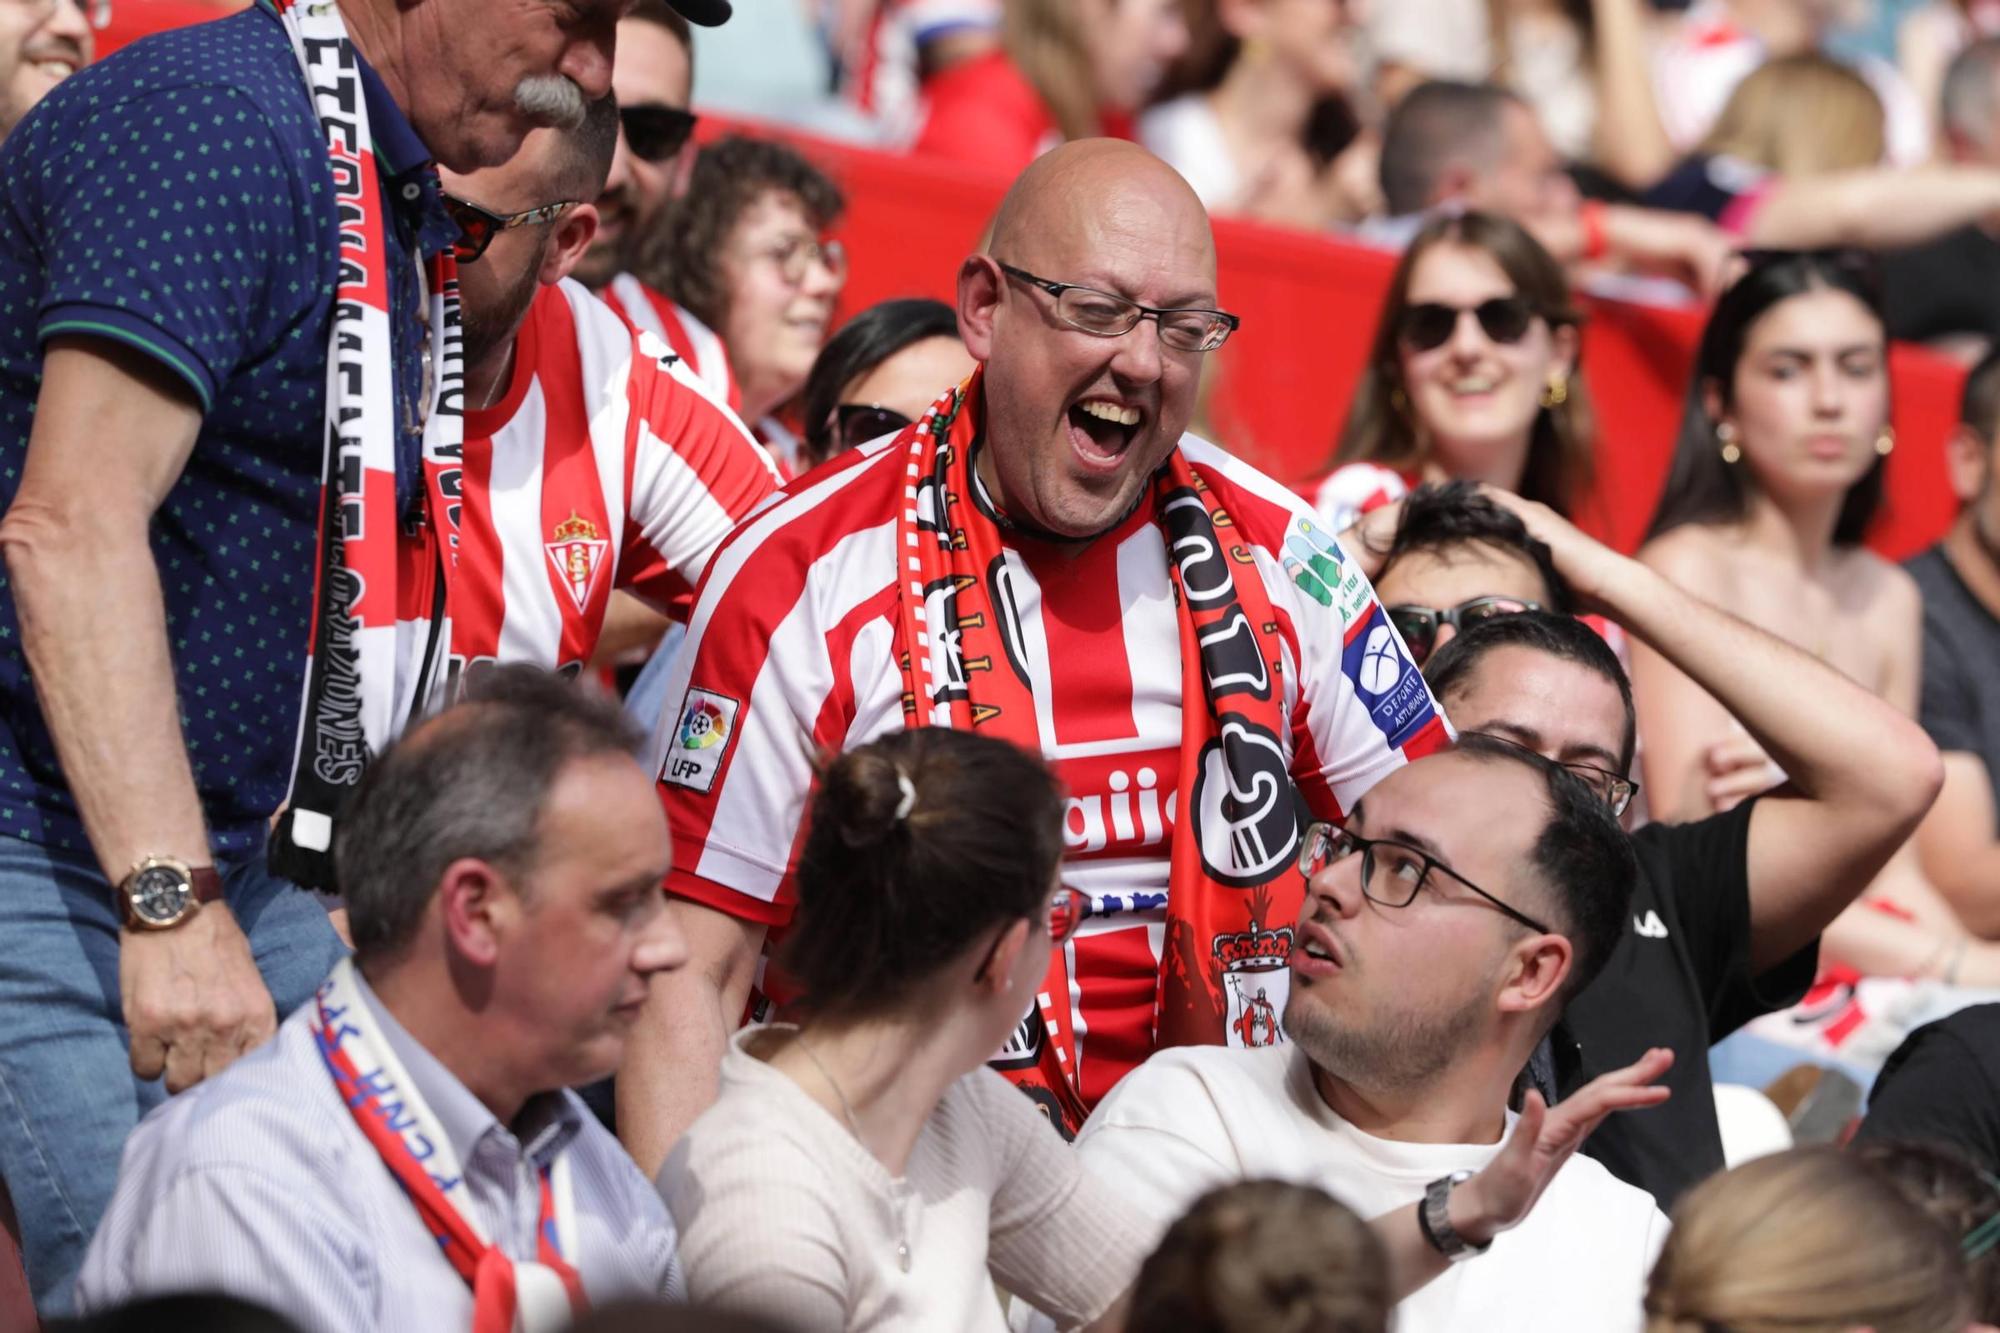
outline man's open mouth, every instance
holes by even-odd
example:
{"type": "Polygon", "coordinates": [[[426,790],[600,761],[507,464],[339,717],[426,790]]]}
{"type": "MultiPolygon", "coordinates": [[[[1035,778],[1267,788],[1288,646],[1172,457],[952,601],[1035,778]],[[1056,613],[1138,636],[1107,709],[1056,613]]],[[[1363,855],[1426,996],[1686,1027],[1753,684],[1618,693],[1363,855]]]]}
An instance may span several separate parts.
{"type": "Polygon", "coordinates": [[[1067,419],[1074,448],[1085,461],[1103,466],[1113,466],[1122,458],[1136,436],[1144,420],[1144,414],[1141,409],[1094,398],[1069,408],[1067,419]]]}

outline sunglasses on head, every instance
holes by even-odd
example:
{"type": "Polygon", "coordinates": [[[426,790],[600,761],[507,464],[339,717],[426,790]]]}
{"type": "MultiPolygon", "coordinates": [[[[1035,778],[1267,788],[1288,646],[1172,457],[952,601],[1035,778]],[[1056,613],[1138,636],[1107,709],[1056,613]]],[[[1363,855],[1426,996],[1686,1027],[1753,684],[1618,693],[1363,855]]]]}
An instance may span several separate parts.
{"type": "Polygon", "coordinates": [[[829,435],[829,448],[834,453],[853,448],[884,435],[896,433],[911,424],[912,418],[894,409],[875,404],[843,403],[834,408],[829,435]]]}
{"type": "Polygon", "coordinates": [[[516,228],[555,220],[575,206],[577,201],[564,201],[512,214],[499,214],[473,202],[446,193],[441,196],[446,212],[462,233],[452,247],[457,263],[467,264],[477,261],[499,234],[516,228]]]}
{"type": "Polygon", "coordinates": [[[636,105],[620,108],[619,117],[628,149],[634,156],[651,163],[663,162],[677,154],[688,141],[698,122],[698,115],[683,109],[660,105],[636,105]]]}
{"type": "Polygon", "coordinates": [[[1502,596],[1484,596],[1469,600],[1450,608],[1434,608],[1410,604],[1400,604],[1386,608],[1388,617],[1404,640],[1414,661],[1421,666],[1433,649],[1440,626],[1448,625],[1460,633],[1469,626],[1489,619],[1543,609],[1537,602],[1502,596]]]}
{"type": "Polygon", "coordinates": [[[1405,307],[1398,321],[1398,338],[1413,351],[1428,351],[1443,345],[1453,336],[1464,313],[1473,313],[1487,338],[1498,344],[1509,345],[1519,342],[1528,332],[1538,313],[1530,301],[1517,294],[1489,299],[1473,307],[1460,307],[1432,302],[1417,303],[1405,307]]]}

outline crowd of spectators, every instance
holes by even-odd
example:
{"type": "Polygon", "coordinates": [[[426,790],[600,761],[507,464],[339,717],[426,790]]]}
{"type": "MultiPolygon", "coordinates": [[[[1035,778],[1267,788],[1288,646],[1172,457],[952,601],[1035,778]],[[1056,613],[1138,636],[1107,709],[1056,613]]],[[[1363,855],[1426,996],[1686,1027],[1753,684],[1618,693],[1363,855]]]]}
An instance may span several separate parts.
{"type": "Polygon", "coordinates": [[[79,1330],[1189,1329],[1988,1333],[2000,1328],[2000,141],[2000,6],[1950,0],[0,0],[0,897],[0,1324],[79,1330]],[[1210,219],[1235,216],[1394,255],[1381,303],[1335,314],[1373,333],[1336,437],[1279,479],[1193,432],[1234,314],[1210,219]],[[1584,530],[1622,442],[1599,428],[1583,329],[1605,298],[1696,309],[1702,328],[1649,524],[1628,551],[1584,530]],[[867,187],[747,110],[1005,191],[976,246],[924,293],[859,305],[845,225],[867,187]],[[1921,341],[1965,369],[1949,437],[1901,438],[1892,425],[1892,341],[1921,341]],[[1957,515],[1905,564],[1870,546],[1905,455],[1941,455],[1957,515]],[[815,52],[813,83],[720,116],[701,103],[744,36],[815,52]]]}

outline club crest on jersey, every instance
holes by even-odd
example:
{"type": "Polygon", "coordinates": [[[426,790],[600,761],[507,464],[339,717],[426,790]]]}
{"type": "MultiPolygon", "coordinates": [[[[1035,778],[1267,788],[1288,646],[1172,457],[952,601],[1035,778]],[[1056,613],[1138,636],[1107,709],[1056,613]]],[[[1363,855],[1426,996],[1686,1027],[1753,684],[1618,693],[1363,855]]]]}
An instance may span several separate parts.
{"type": "Polygon", "coordinates": [[[660,780],[706,794],[712,789],[735,732],[739,703],[732,698],[699,688],[690,688],[660,773],[660,780]]]}
{"type": "Polygon", "coordinates": [[[601,537],[596,525],[572,511],[570,516],[554,527],[551,542],[544,545],[559,582],[570,595],[579,611],[586,608],[608,553],[608,541],[601,537]]]}

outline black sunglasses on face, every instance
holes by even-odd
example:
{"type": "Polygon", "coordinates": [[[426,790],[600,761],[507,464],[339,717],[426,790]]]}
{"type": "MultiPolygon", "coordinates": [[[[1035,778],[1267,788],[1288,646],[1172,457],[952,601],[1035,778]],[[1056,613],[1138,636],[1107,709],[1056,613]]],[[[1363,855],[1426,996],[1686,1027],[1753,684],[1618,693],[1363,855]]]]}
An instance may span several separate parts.
{"type": "Polygon", "coordinates": [[[662,162],[674,156],[689,140],[698,122],[698,115],[683,109],[661,105],[648,104],[620,107],[619,116],[628,149],[634,156],[650,163],[662,162]]]}
{"type": "Polygon", "coordinates": [[[555,220],[576,205],[577,201],[564,201],[508,215],[498,214],[480,205],[446,193],[442,197],[446,211],[462,234],[452,248],[459,264],[476,262],[499,234],[516,228],[555,220]]]}
{"type": "Polygon", "coordinates": [[[1475,316],[1486,337],[1496,344],[1510,345],[1518,342],[1526,335],[1538,313],[1527,298],[1517,295],[1492,298],[1474,307],[1461,307],[1429,302],[1411,304],[1402,311],[1397,328],[1399,339],[1413,351],[1428,351],[1444,345],[1454,334],[1463,315],[1469,313],[1475,316]]]}
{"type": "Polygon", "coordinates": [[[874,404],[843,403],[834,408],[829,436],[830,450],[837,452],[853,448],[881,436],[898,432],[911,424],[912,418],[894,409],[874,404]]]}
{"type": "Polygon", "coordinates": [[[1315,822],[1307,827],[1299,860],[1300,872],[1309,880],[1324,868],[1358,853],[1361,858],[1360,886],[1365,897],[1381,906],[1400,909],[1409,906],[1435,870],[1463,885],[1514,920],[1541,934],[1553,933],[1546,926],[1515,909],[1427,853],[1393,841],[1365,838],[1333,823],[1315,822]]]}
{"type": "Polygon", "coordinates": [[[1447,624],[1460,633],[1470,625],[1498,617],[1543,609],[1538,602],[1501,596],[1481,596],[1448,608],[1435,608],[1411,604],[1399,604],[1385,608],[1389,619],[1404,639],[1414,661],[1421,666],[1433,649],[1439,628],[1447,624]]]}

